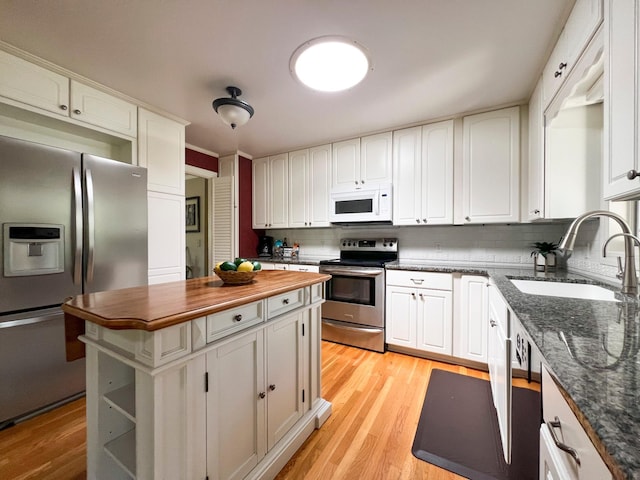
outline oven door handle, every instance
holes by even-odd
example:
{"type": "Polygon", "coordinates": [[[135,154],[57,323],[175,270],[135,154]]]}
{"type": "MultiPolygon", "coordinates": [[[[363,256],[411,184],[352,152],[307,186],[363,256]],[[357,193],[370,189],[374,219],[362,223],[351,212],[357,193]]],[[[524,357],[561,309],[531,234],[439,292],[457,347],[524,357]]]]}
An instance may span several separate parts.
{"type": "Polygon", "coordinates": [[[351,269],[329,268],[322,268],[320,273],[349,276],[358,277],[375,277],[383,273],[384,269],[351,269]]]}

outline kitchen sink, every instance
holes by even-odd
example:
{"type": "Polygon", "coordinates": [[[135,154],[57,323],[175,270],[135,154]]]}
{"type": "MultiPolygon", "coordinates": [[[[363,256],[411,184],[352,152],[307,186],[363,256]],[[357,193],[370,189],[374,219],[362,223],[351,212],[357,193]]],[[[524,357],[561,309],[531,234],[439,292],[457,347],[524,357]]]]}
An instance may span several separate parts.
{"type": "Polygon", "coordinates": [[[618,301],[615,297],[615,291],[597,285],[581,283],[573,283],[536,280],[522,280],[510,279],[513,284],[522,292],[527,294],[558,297],[608,301],[618,301]]]}

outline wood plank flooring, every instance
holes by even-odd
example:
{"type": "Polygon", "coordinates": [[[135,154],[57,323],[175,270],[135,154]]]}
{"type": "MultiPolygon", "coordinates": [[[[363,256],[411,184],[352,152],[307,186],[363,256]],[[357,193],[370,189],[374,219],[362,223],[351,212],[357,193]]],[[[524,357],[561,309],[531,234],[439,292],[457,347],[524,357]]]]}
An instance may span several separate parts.
{"type": "MultiPolygon", "coordinates": [[[[487,379],[488,373],[471,369],[389,352],[380,354],[323,341],[323,397],[333,404],[332,415],[320,430],[315,431],[277,477],[278,480],[353,479],[412,479],[451,480],[463,478],[417,459],[410,452],[431,371],[436,368],[487,379]]],[[[25,480],[77,480],[86,478],[86,449],[85,400],[81,399],[0,432],[0,479],[25,480]]]]}

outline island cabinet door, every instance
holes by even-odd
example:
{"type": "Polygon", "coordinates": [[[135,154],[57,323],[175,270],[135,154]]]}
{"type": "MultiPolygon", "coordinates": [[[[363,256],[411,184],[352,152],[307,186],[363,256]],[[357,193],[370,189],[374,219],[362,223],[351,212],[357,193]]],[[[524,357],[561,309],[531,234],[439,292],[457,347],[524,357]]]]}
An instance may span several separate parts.
{"type": "Polygon", "coordinates": [[[206,354],[207,374],[208,378],[207,407],[207,471],[209,478],[220,480],[244,478],[266,454],[265,427],[266,399],[264,369],[264,332],[261,330],[237,337],[206,354]]]}
{"type": "Polygon", "coordinates": [[[304,386],[304,355],[305,351],[303,339],[303,329],[305,313],[297,312],[269,325],[266,330],[267,356],[266,369],[267,389],[267,446],[269,450],[278,442],[303,415],[308,401],[304,386]]]}

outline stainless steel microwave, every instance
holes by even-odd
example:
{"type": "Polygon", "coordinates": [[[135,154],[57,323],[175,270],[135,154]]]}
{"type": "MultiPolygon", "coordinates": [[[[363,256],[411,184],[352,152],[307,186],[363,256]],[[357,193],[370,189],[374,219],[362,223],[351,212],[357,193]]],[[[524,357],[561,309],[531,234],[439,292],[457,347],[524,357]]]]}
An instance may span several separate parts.
{"type": "Polygon", "coordinates": [[[364,189],[349,191],[335,191],[330,194],[330,206],[329,219],[331,223],[377,222],[391,223],[392,217],[392,188],[391,184],[381,184],[364,189]]]}

